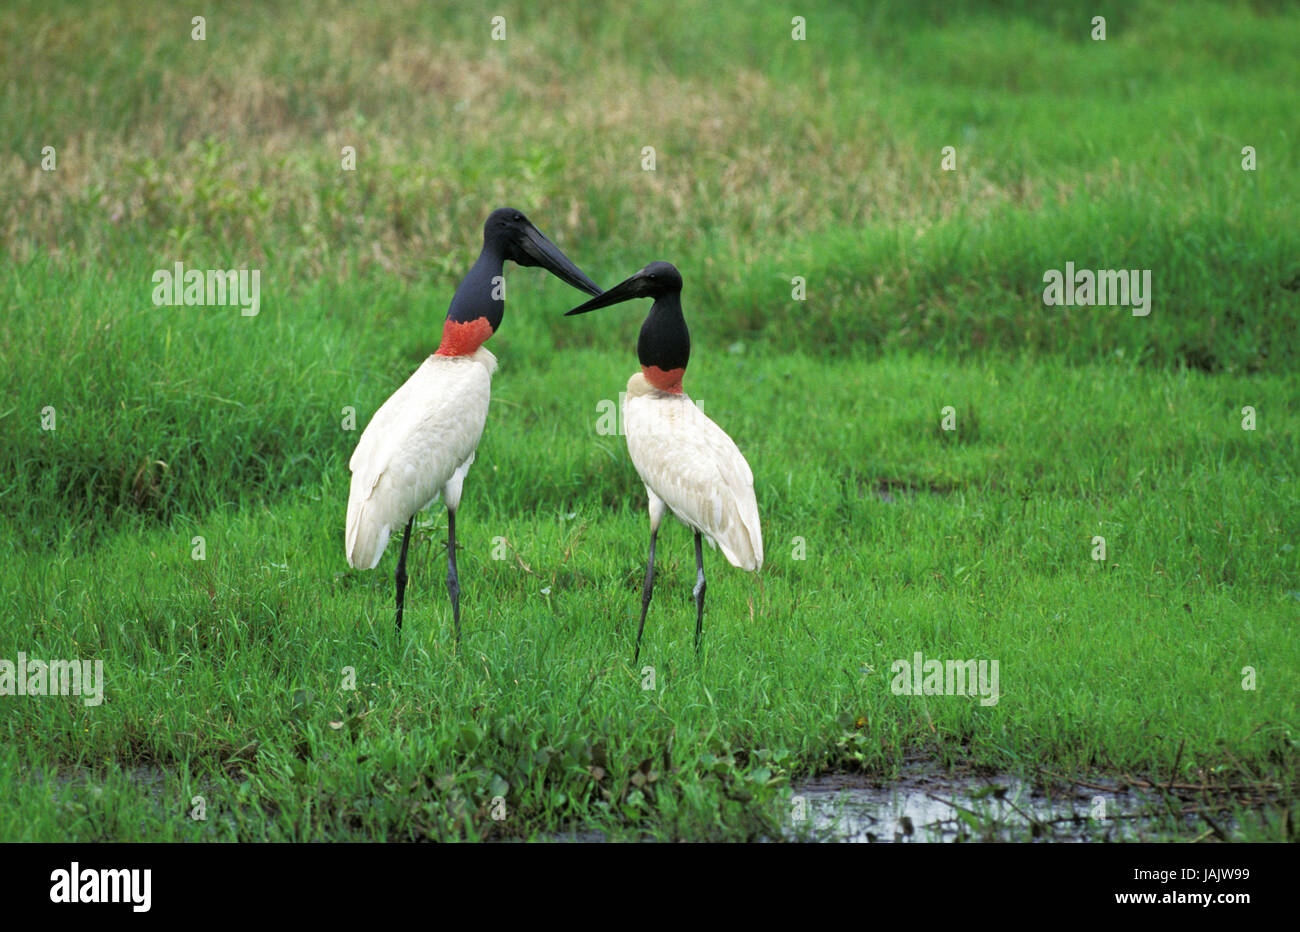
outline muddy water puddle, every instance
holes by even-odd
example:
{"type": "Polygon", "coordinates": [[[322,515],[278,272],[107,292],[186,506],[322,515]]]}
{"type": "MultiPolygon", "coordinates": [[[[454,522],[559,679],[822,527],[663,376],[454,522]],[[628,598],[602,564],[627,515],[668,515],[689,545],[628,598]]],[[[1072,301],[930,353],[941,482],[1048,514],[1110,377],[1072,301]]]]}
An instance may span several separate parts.
{"type": "Polygon", "coordinates": [[[1061,785],[1049,791],[1011,775],[960,777],[924,772],[886,784],[855,776],[827,775],[795,785],[791,802],[791,838],[836,842],[1045,842],[1149,841],[1167,837],[1173,819],[1192,826],[1195,816],[1171,813],[1157,793],[1116,786],[1109,789],[1061,785]]]}

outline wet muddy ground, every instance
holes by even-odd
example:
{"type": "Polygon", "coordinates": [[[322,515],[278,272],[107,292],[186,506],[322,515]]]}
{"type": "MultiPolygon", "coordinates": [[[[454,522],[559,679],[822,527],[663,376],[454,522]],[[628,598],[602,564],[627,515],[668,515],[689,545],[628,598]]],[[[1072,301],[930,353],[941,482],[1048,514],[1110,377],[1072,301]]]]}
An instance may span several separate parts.
{"type": "MultiPolygon", "coordinates": [[[[912,761],[896,781],[859,774],[827,774],[794,783],[790,800],[787,827],[779,840],[851,843],[896,842],[1114,842],[1231,840],[1237,829],[1228,800],[1195,799],[1184,783],[1164,788],[1104,777],[1072,780],[1050,774],[1034,781],[1006,774],[967,774],[946,772],[930,762],[912,761]]],[[[164,770],[138,766],[122,776],[141,790],[149,804],[185,816],[198,797],[179,799],[164,770]]],[[[103,792],[97,781],[80,774],[52,774],[55,789],[71,815],[88,813],[103,792]]],[[[235,840],[238,830],[233,815],[218,808],[203,834],[213,840],[235,840]]],[[[586,843],[607,841],[604,832],[579,829],[544,836],[541,840],[586,843]]]]}
{"type": "Polygon", "coordinates": [[[889,783],[857,775],[824,775],[795,785],[791,802],[791,839],[837,842],[1039,842],[1157,841],[1176,836],[1190,841],[1189,829],[1210,836],[1231,831],[1231,819],[1205,819],[1199,807],[1188,807],[1161,791],[1098,778],[1083,785],[1066,781],[1045,781],[1039,785],[1011,775],[964,776],[946,774],[922,766],[889,783]]]}

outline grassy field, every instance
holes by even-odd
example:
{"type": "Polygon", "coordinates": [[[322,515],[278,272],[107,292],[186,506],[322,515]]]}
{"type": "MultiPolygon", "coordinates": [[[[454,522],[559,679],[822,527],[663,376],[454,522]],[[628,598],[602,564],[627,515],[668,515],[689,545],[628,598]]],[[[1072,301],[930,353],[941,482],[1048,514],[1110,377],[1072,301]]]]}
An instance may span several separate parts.
{"type": "MultiPolygon", "coordinates": [[[[788,834],[799,781],[825,771],[895,777],[918,759],[961,771],[1202,785],[1207,813],[1229,812],[1232,839],[1293,840],[1300,806],[1300,490],[1300,327],[1300,170],[1295,129],[1300,11],[1270,4],[800,4],[808,39],[793,42],[789,12],[758,3],[546,4],[546,11],[475,4],[227,4],[207,16],[205,41],[191,40],[191,10],[17,2],[0,10],[0,533],[0,657],[103,660],[106,698],[0,696],[0,840],[528,839],[597,831],[615,839],[758,839],[788,834]],[[768,559],[758,580],[710,553],[703,650],[692,651],[694,561],[688,530],[666,526],[640,667],[631,660],[648,532],[643,491],[620,437],[601,432],[602,414],[634,370],[643,303],[566,321],[582,295],[538,271],[511,267],[491,416],[458,513],[464,642],[457,654],[445,586],[446,515],[439,505],[419,519],[402,637],[392,631],[393,548],[373,573],[349,570],[341,546],[350,454],[371,414],[437,344],[448,299],[478,250],[483,217],[501,203],[519,207],[605,288],[656,258],[677,264],[695,347],[685,389],[733,436],[753,467],[768,559]],[[151,274],[178,261],[192,268],[260,268],[262,308],[153,306],[151,274]],[[1152,309],[1044,306],[1043,274],[1065,266],[1152,270],[1152,309]],[[890,664],[920,651],[928,658],[998,660],[1000,700],[894,694],[890,664]],[[1092,16],[1107,16],[1107,40],[1090,40],[1092,16]],[[356,171],[341,171],[342,147],[356,147],[356,171]],[[508,17],[505,41],[489,37],[496,14],[508,17]]],[[[1199,838],[1206,828],[1172,820],[1160,837],[1199,838]]]]}

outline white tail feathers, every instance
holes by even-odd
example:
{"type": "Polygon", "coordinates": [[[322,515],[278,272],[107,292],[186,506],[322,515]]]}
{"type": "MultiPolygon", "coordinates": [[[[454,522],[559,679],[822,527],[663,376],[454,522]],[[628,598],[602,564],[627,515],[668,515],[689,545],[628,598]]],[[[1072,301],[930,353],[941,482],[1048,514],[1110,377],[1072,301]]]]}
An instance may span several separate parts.
{"type": "Polygon", "coordinates": [[[378,563],[385,549],[392,530],[391,526],[366,519],[364,503],[354,509],[350,501],[346,535],[346,551],[349,564],[355,569],[373,569],[378,563]]]}

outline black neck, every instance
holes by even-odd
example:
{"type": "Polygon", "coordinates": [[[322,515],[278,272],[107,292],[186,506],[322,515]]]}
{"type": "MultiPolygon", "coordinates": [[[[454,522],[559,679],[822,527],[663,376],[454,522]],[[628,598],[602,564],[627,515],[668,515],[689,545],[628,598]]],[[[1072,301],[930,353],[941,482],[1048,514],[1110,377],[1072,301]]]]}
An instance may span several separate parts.
{"type": "Polygon", "coordinates": [[[690,337],[682,310],[679,292],[672,292],[656,299],[641,329],[637,346],[638,356],[642,366],[654,366],[666,372],[686,368],[690,354],[690,337]]]}
{"type": "Polygon", "coordinates": [[[464,323],[486,317],[494,332],[499,328],[504,312],[504,288],[503,269],[504,257],[499,247],[490,242],[485,244],[477,260],[458,287],[452,300],[447,315],[448,320],[464,323]],[[500,297],[499,301],[493,299],[494,289],[500,297]],[[499,279],[495,284],[493,278],[499,279]]]}

